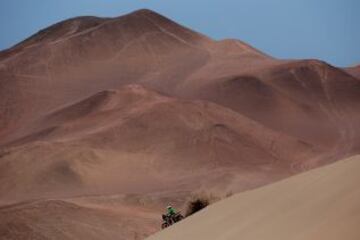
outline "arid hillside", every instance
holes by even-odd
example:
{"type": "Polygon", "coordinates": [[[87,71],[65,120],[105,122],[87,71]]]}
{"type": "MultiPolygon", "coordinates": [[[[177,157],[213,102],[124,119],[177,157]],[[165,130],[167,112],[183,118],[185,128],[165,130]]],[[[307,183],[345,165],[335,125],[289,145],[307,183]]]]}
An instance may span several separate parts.
{"type": "Polygon", "coordinates": [[[119,239],[141,239],[157,231],[164,206],[172,204],[181,209],[189,197],[204,192],[221,196],[255,188],[360,152],[360,80],[354,70],[340,69],[318,60],[283,60],[275,59],[239,40],[229,39],[217,41],[180,25],[150,10],[140,10],[117,18],[80,17],[67,20],[44,29],[15,46],[0,53],[0,192],[0,220],[0,235],[4,233],[7,239],[25,239],[29,233],[35,239],[100,239],[112,239],[120,234],[119,239]],[[77,224],[85,229],[76,228],[77,224]]]}
{"type": "Polygon", "coordinates": [[[356,65],[358,66],[351,67],[344,69],[351,75],[352,75],[357,78],[360,79],[360,65],[356,65]]]}

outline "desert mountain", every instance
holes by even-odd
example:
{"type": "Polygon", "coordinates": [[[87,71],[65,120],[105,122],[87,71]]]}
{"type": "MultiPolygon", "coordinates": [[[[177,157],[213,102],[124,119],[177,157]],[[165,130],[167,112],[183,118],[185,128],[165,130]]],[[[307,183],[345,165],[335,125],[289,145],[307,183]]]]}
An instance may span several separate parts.
{"type": "MultiPolygon", "coordinates": [[[[240,41],[231,39],[216,41],[180,25],[150,10],[140,10],[117,18],[78,17],[61,22],[43,30],[0,54],[0,191],[4,193],[0,198],[1,212],[7,214],[0,226],[0,233],[7,233],[8,225],[22,233],[35,229],[41,232],[44,223],[34,226],[29,219],[41,219],[48,208],[55,208],[54,216],[61,212],[71,212],[63,218],[80,218],[90,213],[95,217],[78,224],[89,225],[89,235],[84,236],[65,226],[53,238],[64,239],[68,235],[98,240],[99,231],[108,231],[108,240],[121,231],[124,239],[138,239],[156,231],[162,207],[172,202],[178,207],[182,206],[188,197],[199,190],[218,193],[237,192],[257,187],[356,153],[360,150],[359,110],[360,82],[354,74],[317,60],[277,60],[240,41]],[[135,219],[122,230],[111,227],[106,230],[98,221],[108,222],[131,217],[135,219]],[[23,212],[27,218],[14,218],[23,212]]],[[[43,239],[49,239],[52,234],[43,232],[43,239]]]]}
{"type": "Polygon", "coordinates": [[[357,66],[346,68],[345,71],[346,71],[351,75],[359,79],[360,79],[360,65],[357,65],[357,66]]]}
{"type": "Polygon", "coordinates": [[[302,240],[316,239],[321,240],[335,240],[339,239],[356,240],[360,235],[358,224],[360,220],[360,192],[358,187],[360,166],[360,157],[356,156],[346,160],[287,179],[280,182],[236,195],[212,205],[195,215],[190,217],[177,225],[149,238],[149,240],[175,239],[173,240],[184,239],[235,240],[239,239],[250,240],[262,239],[275,240],[297,239],[302,240]]]}
{"type": "MultiPolygon", "coordinates": [[[[168,189],[171,185],[176,186],[181,183],[181,189],[192,190],[203,187],[203,181],[196,180],[199,176],[211,173],[212,177],[205,182],[208,187],[217,185],[226,175],[231,186],[234,177],[242,172],[250,171],[260,176],[257,181],[255,175],[252,183],[263,184],[270,180],[265,176],[280,177],[285,174],[312,167],[320,152],[306,143],[264,127],[256,122],[229,109],[210,102],[181,100],[150,91],[138,85],[128,85],[117,90],[100,92],[74,104],[57,109],[35,122],[31,126],[32,133],[11,143],[3,152],[0,170],[2,183],[0,190],[7,193],[7,197],[28,197],[33,193],[34,197],[52,193],[62,196],[68,191],[73,194],[101,192],[112,191],[125,193],[134,189],[149,192],[168,189]],[[19,172],[25,162],[32,162],[26,171],[19,172]],[[187,178],[186,182],[178,181],[182,178],[187,178]]],[[[237,182],[237,189],[250,187],[237,182]]]]}
{"type": "Polygon", "coordinates": [[[304,61],[286,61],[273,59],[246,44],[236,40],[215,41],[181,26],[162,16],[148,10],[142,10],[114,19],[103,19],[91,17],[83,17],[68,20],[41,31],[27,40],[0,54],[1,98],[1,142],[6,142],[22,135],[23,126],[47,112],[99,92],[121,87],[122,85],[136,83],[176,97],[207,100],[220,104],[255,120],[268,127],[316,145],[327,147],[343,146],[344,141],[352,143],[350,149],[344,150],[342,154],[358,150],[357,133],[356,123],[353,119],[357,118],[356,105],[360,83],[352,76],[325,63],[314,60],[304,61]]]}

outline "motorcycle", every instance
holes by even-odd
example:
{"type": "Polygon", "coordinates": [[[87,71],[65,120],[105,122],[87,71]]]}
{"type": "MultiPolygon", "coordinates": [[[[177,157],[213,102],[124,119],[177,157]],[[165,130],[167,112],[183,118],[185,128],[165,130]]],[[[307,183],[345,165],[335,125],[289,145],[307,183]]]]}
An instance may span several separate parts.
{"type": "Polygon", "coordinates": [[[184,216],[179,212],[175,214],[170,216],[171,215],[167,215],[163,214],[162,216],[163,222],[161,226],[162,229],[164,229],[184,219],[184,216]]]}

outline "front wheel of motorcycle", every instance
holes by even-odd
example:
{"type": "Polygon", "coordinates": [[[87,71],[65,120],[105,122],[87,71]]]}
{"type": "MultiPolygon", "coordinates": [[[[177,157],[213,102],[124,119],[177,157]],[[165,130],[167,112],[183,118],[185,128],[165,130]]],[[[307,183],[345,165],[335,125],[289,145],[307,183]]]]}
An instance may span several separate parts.
{"type": "Polygon", "coordinates": [[[164,229],[168,227],[169,225],[167,223],[163,223],[161,226],[162,229],[164,229]]]}

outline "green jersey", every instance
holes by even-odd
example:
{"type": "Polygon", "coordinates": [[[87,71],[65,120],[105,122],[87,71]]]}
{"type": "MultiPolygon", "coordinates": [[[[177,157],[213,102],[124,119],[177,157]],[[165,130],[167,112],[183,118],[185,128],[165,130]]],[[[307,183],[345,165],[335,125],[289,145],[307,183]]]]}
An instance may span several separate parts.
{"type": "Polygon", "coordinates": [[[168,215],[172,215],[176,214],[176,210],[175,209],[171,207],[172,208],[168,208],[167,211],[168,215]]]}

